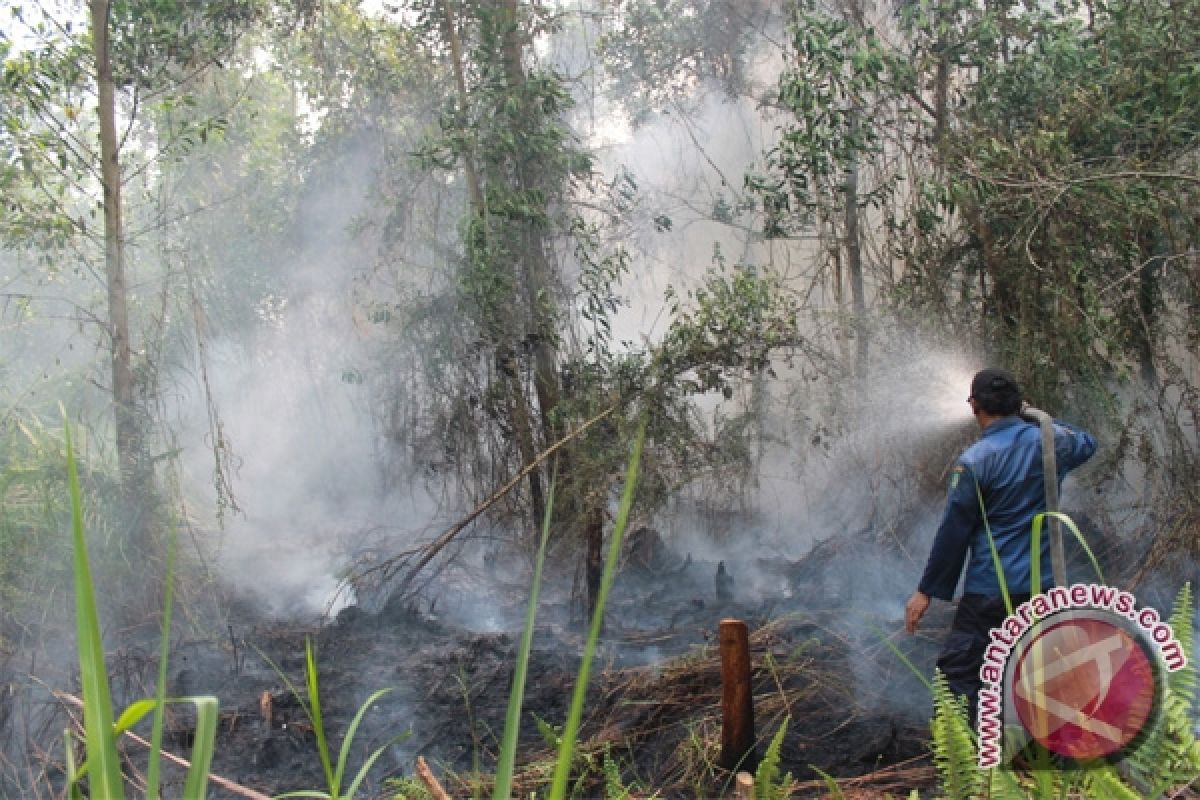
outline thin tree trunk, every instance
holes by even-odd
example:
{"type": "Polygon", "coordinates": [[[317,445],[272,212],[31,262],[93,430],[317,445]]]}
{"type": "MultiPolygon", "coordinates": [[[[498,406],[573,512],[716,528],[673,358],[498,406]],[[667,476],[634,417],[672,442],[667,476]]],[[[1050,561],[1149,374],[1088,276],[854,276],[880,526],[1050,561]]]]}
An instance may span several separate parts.
{"type": "MultiPolygon", "coordinates": [[[[845,184],[845,219],[847,262],[852,299],[852,312],[854,316],[854,328],[856,343],[855,376],[861,390],[866,379],[868,354],[868,338],[860,227],[860,212],[858,200],[859,168],[856,156],[847,169],[845,184]]],[[[857,129],[857,112],[851,111],[851,132],[857,129]]]]}
{"type": "MultiPolygon", "coordinates": [[[[523,464],[531,464],[538,447],[530,412],[531,407],[521,382],[516,356],[508,339],[513,332],[514,320],[510,318],[507,325],[498,324],[497,320],[488,320],[488,327],[494,327],[497,340],[496,365],[509,402],[509,413],[514,429],[514,434],[523,464]]],[[[469,97],[466,86],[464,60],[456,19],[448,0],[441,0],[442,30],[451,52],[452,66],[460,109],[464,112],[469,108],[469,97]]],[[[464,151],[463,162],[468,190],[470,217],[481,224],[487,226],[487,209],[481,181],[471,153],[464,151]]],[[[532,530],[536,531],[545,513],[545,500],[541,469],[531,469],[528,476],[531,504],[532,530]]],[[[506,310],[511,315],[513,310],[510,304],[506,310]]]]}
{"type": "Polygon", "coordinates": [[[597,607],[604,566],[603,544],[604,514],[603,500],[592,504],[587,514],[585,525],[585,575],[587,595],[587,612],[584,622],[585,626],[594,615],[597,607]]]}
{"type": "Polygon", "coordinates": [[[136,515],[133,530],[137,545],[148,546],[149,521],[143,511],[153,498],[142,423],[135,401],[135,387],[131,362],[130,332],[123,235],[119,149],[115,118],[115,89],[110,56],[108,25],[110,3],[106,0],[89,0],[96,73],[100,135],[105,247],[105,269],[108,303],[108,330],[111,346],[111,374],[115,421],[116,449],[127,513],[136,515]]]}
{"type": "MultiPolygon", "coordinates": [[[[462,50],[455,18],[447,0],[440,0],[443,13],[443,33],[450,47],[453,71],[460,108],[465,113],[468,107],[468,96],[465,81],[462,50]]],[[[480,215],[483,210],[483,200],[479,178],[469,153],[464,153],[464,171],[467,179],[469,200],[473,215],[480,215]]]]}
{"type": "Polygon", "coordinates": [[[1138,234],[1139,257],[1143,260],[1138,272],[1137,307],[1137,318],[1131,328],[1134,332],[1134,347],[1137,354],[1139,376],[1148,390],[1157,389],[1158,375],[1154,360],[1160,293],[1158,273],[1161,268],[1161,255],[1152,230],[1144,228],[1138,234]]]}
{"type": "MultiPolygon", "coordinates": [[[[526,299],[531,316],[531,347],[534,358],[534,383],[547,441],[555,439],[560,426],[554,424],[553,413],[558,405],[560,393],[557,370],[556,336],[552,292],[551,271],[543,232],[532,223],[525,223],[524,228],[524,261],[526,299]]],[[[502,55],[507,84],[512,92],[522,93],[526,82],[522,59],[523,47],[519,37],[519,20],[516,0],[502,0],[502,55]]],[[[516,165],[519,188],[524,192],[536,187],[538,165],[526,158],[516,165]]],[[[522,107],[517,118],[527,124],[536,110],[522,107]]]]}

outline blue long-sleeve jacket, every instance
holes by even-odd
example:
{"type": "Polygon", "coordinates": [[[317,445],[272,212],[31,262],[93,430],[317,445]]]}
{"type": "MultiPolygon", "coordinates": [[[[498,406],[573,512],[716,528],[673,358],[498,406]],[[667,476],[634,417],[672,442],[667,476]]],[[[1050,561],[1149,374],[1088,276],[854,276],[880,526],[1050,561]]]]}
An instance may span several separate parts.
{"type": "MultiPolygon", "coordinates": [[[[997,597],[1001,594],[980,503],[980,495],[1010,593],[1031,592],[1031,532],[1033,516],[1046,510],[1040,427],[1013,415],[992,423],[983,432],[980,440],[962,453],[952,472],[947,502],[919,588],[926,595],[950,601],[965,561],[967,565],[964,593],[997,597]]],[[[1085,432],[1055,420],[1056,467],[1060,484],[1066,473],[1085,462],[1096,450],[1095,438],[1085,432]]],[[[1041,559],[1044,590],[1052,583],[1049,537],[1043,534],[1041,559]]]]}

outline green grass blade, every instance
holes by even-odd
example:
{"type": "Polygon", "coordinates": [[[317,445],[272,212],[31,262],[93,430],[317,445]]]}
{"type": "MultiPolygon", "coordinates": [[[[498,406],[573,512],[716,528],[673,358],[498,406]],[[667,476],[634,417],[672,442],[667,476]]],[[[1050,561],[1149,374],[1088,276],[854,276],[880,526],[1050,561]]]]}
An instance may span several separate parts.
{"type": "Polygon", "coordinates": [[[164,592],[164,605],[160,637],[160,650],[155,698],[157,702],[151,735],[151,746],[148,758],[147,777],[147,800],[158,800],[160,789],[160,767],[165,711],[167,673],[170,639],[171,618],[173,603],[174,572],[177,547],[177,528],[173,524],[168,537],[167,550],[166,577],[164,592]]]}
{"type": "Polygon", "coordinates": [[[150,712],[155,710],[158,702],[152,698],[144,698],[133,703],[125,709],[114,724],[114,736],[119,736],[133,727],[150,712]]]}
{"type": "Polygon", "coordinates": [[[493,800],[510,800],[517,744],[519,736],[520,717],[534,630],[540,587],[553,511],[556,481],[552,478],[543,521],[541,537],[535,561],[526,619],[509,698],[504,729],[493,791],[493,800]]]}
{"type": "Polygon", "coordinates": [[[1103,584],[1104,580],[1102,571],[1098,561],[1083,535],[1074,522],[1068,515],[1062,512],[1044,512],[1034,517],[1034,524],[1035,537],[1043,524],[1043,518],[1054,518],[1065,524],[1075,537],[1086,555],[1099,581],[1103,584]]]}
{"type": "Polygon", "coordinates": [[[320,703],[318,674],[315,653],[311,639],[306,639],[306,684],[308,696],[308,704],[319,756],[326,778],[330,795],[336,799],[339,794],[339,787],[335,779],[335,774],[328,747],[328,742],[325,734],[320,703]]]}
{"type": "Polygon", "coordinates": [[[190,800],[194,799],[201,800],[206,796],[209,772],[214,750],[215,738],[218,719],[218,701],[216,697],[208,696],[184,698],[196,706],[196,725],[194,733],[190,767],[185,782],[184,796],[190,800]]]}
{"type": "Polygon", "coordinates": [[[112,705],[99,623],[84,531],[81,492],[70,426],[64,423],[72,523],[77,639],[80,663],[80,675],[84,706],[84,723],[91,794],[109,800],[119,800],[124,797],[122,775],[113,732],[112,705]]]}
{"type": "Polygon", "coordinates": [[[933,683],[917,668],[904,652],[899,649],[889,637],[876,627],[875,632],[883,642],[900,660],[926,687],[930,692],[932,697],[934,690],[933,683]]]}
{"type": "MultiPolygon", "coordinates": [[[[823,781],[825,785],[828,797],[832,800],[846,800],[844,793],[835,779],[827,773],[814,765],[809,764],[809,768],[818,774],[823,781]]],[[[757,796],[759,786],[756,786],[756,794],[757,796]]]]}
{"type": "Polygon", "coordinates": [[[311,720],[312,714],[304,695],[278,666],[259,648],[252,642],[246,642],[256,653],[274,672],[284,684],[287,689],[300,706],[306,717],[311,720]]]}
{"type": "Polygon", "coordinates": [[[369,771],[374,764],[383,753],[391,746],[402,739],[406,738],[407,734],[404,734],[393,739],[375,750],[368,758],[360,768],[351,784],[343,796],[347,800],[352,800],[369,771]]]}
{"type": "MultiPolygon", "coordinates": [[[[982,496],[981,489],[976,478],[975,487],[982,519],[989,544],[994,567],[1007,612],[1010,616],[1014,612],[1003,568],[993,536],[987,516],[986,507],[982,496]]],[[[1038,563],[1037,555],[1035,550],[1033,567],[1035,576],[1037,575],[1038,563]]]]}
{"type": "Polygon", "coordinates": [[[74,738],[70,729],[65,729],[64,734],[64,770],[67,781],[69,800],[82,800],[82,793],[79,783],[82,776],[75,762],[74,738]]]}
{"type": "Polygon", "coordinates": [[[632,505],[646,435],[647,419],[643,417],[638,430],[628,464],[625,484],[603,571],[595,609],[575,686],[571,705],[563,732],[556,766],[548,800],[564,800],[574,753],[575,743],[580,727],[592,662],[602,623],[605,604],[614,579],[622,541],[632,505]]]}
{"type": "MultiPolygon", "coordinates": [[[[375,692],[361,705],[346,732],[341,745],[334,778],[334,791],[340,788],[349,756],[352,743],[361,722],[366,713],[379,698],[394,690],[388,687],[375,692]]],[[[353,797],[353,791],[348,791],[346,797],[353,797]]]]}

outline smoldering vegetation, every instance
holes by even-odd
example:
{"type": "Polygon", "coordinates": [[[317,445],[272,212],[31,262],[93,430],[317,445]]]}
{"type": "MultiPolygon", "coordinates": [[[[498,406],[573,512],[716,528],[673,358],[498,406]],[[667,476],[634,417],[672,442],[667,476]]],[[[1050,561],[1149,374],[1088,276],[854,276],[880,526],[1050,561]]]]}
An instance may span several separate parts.
{"type": "MultiPolygon", "coordinates": [[[[106,270],[91,78],[49,70],[36,36],[17,23],[2,41],[7,74],[42,69],[64,85],[42,98],[14,77],[3,90],[14,111],[0,183],[11,198],[0,263],[0,436],[4,436],[0,594],[0,793],[52,797],[60,793],[67,708],[53,692],[76,686],[60,411],[85,434],[81,460],[116,703],[151,693],[156,671],[156,599],[166,578],[179,586],[169,693],[218,695],[222,709],[214,773],[270,793],[322,785],[310,724],[278,673],[301,685],[305,638],[316,639],[329,729],[340,732],[374,689],[395,688],[364,721],[355,756],[408,731],[369,775],[373,797],[425,755],[464,797],[493,770],[542,516],[556,500],[521,739],[519,789],[540,791],[549,730],[563,720],[595,591],[595,555],[607,547],[637,420],[652,418],[642,482],[610,602],[581,744],[592,766],[583,794],[598,792],[603,757],[612,754],[628,784],[684,797],[729,791],[714,766],[721,694],[712,636],[725,616],[751,623],[760,737],[791,718],[782,761],[809,794],[825,790],[818,768],[867,793],[933,785],[927,744],[928,693],[888,645],[929,670],[952,609],[937,606],[918,637],[903,635],[903,603],[917,582],[941,511],[947,471],[977,432],[965,401],[972,372],[992,362],[1014,366],[1034,403],[1097,432],[1101,454],[1065,483],[1062,508],[1078,522],[1112,581],[1162,609],[1195,570],[1197,434],[1194,189],[1171,181],[1146,191],[1175,203],[1134,212],[1141,228],[1113,233],[1089,260],[1071,244],[1090,199],[1032,200],[997,165],[960,157],[996,102],[985,80],[963,75],[962,100],[977,116],[952,123],[932,70],[907,93],[878,76],[895,67],[882,50],[927,52],[930,43],[892,8],[675,1],[556,7],[503,4],[229,4],[225,17],[181,20],[214,48],[159,51],[125,28],[127,57],[158,64],[119,80],[127,267],[135,392],[155,535],[135,548],[129,495],[113,413],[111,276],[106,270]],[[164,535],[180,532],[182,566],[163,579],[164,535]],[[820,41],[843,47],[846,63],[822,61],[820,41]],[[806,112],[797,85],[826,86],[806,112]],[[60,155],[44,134],[84,144],[60,155]]],[[[172,747],[185,748],[194,724],[184,713],[168,723],[172,747]]],[[[90,63],[83,41],[66,58],[90,63]]]]}

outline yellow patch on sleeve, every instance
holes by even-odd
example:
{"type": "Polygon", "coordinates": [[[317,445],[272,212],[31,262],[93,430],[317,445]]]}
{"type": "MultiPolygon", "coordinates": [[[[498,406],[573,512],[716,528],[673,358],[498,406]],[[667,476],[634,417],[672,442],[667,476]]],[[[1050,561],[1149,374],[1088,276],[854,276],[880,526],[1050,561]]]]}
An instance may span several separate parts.
{"type": "Polygon", "coordinates": [[[956,489],[958,485],[961,475],[965,472],[965,468],[962,464],[954,466],[950,478],[950,482],[949,486],[950,490],[956,489]]]}

